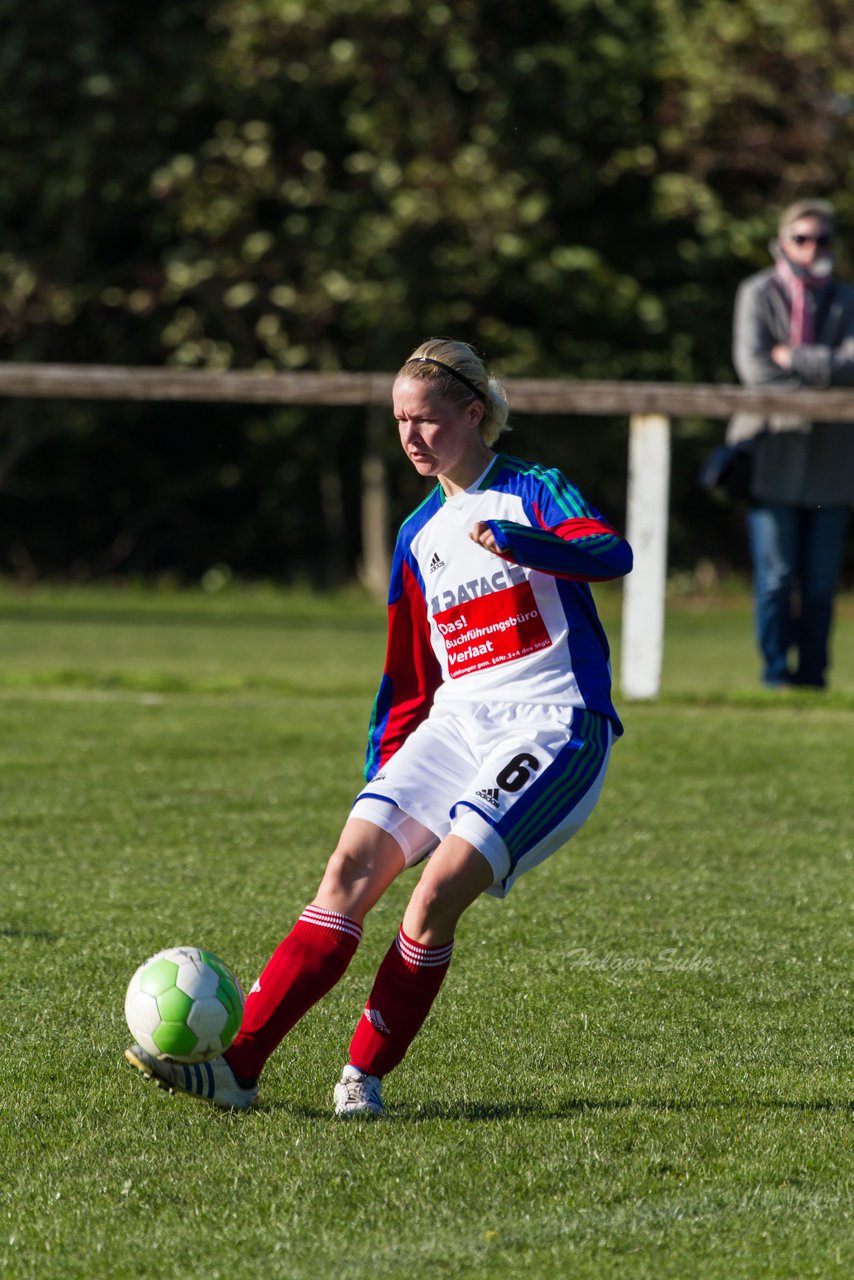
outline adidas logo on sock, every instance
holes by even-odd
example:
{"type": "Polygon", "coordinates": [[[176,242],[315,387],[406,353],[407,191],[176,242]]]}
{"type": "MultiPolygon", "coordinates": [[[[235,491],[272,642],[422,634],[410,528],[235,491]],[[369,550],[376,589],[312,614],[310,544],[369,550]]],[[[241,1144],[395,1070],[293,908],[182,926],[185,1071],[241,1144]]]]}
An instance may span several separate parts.
{"type": "Polygon", "coordinates": [[[481,798],[494,807],[499,807],[499,791],[495,788],[485,788],[476,792],[477,797],[481,798]]]}
{"type": "Polygon", "coordinates": [[[390,1035],[391,1031],[385,1022],[378,1010],[365,1006],[364,1015],[372,1026],[383,1035],[390,1035]]]}
{"type": "Polygon", "coordinates": [[[439,556],[438,552],[435,551],[429,563],[429,571],[432,573],[444,567],[444,562],[439,556]]]}

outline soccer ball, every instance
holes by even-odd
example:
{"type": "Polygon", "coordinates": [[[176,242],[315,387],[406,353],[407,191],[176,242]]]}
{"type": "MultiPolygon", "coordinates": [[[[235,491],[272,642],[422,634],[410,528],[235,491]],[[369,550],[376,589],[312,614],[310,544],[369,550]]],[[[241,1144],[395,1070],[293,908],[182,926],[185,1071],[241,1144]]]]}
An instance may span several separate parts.
{"type": "Polygon", "coordinates": [[[141,1046],[153,1056],[190,1064],[204,1062],[222,1053],[232,1042],[240,1027],[245,999],[239,979],[222,960],[211,952],[194,947],[176,947],[160,951],[144,962],[132,976],[125,999],[125,1015],[129,1029],[141,1046]]]}

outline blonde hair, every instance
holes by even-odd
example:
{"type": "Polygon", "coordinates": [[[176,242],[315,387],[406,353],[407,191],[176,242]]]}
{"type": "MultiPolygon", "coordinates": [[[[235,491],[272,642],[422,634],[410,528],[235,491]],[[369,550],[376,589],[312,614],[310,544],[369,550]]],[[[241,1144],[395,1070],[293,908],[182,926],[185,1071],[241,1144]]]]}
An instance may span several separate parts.
{"type": "Polygon", "coordinates": [[[442,397],[460,405],[479,400],[485,408],[479,427],[484,442],[491,446],[502,432],[509,430],[508,420],[510,408],[503,385],[489,373],[482,359],[473,348],[465,342],[442,338],[429,338],[411,353],[396,376],[434,383],[442,397]]]}
{"type": "Polygon", "coordinates": [[[831,233],[835,230],[836,216],[833,205],[824,199],[816,198],[808,198],[799,200],[787,206],[780,215],[778,223],[778,235],[782,239],[785,233],[794,222],[806,217],[814,217],[823,223],[831,233]]]}

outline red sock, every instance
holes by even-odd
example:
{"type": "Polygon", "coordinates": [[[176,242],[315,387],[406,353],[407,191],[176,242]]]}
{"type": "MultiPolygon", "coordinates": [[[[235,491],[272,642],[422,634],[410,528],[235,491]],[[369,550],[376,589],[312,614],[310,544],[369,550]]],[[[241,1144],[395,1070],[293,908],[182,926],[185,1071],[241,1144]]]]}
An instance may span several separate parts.
{"type": "Polygon", "coordinates": [[[281,942],[247,996],[241,1030],[224,1057],[239,1077],[256,1078],[267,1060],[286,1034],[313,1005],[334,986],[344,973],[357,947],[362,934],[362,926],[347,916],[310,905],[304,911],[287,937],[281,942]]]}
{"type": "Polygon", "coordinates": [[[453,942],[432,947],[414,943],[401,930],[381,964],[364,1012],[350,1044],[350,1062],[365,1073],[382,1077],[400,1063],[412,1041],[424,1022],[437,995],[450,964],[453,942]]]}

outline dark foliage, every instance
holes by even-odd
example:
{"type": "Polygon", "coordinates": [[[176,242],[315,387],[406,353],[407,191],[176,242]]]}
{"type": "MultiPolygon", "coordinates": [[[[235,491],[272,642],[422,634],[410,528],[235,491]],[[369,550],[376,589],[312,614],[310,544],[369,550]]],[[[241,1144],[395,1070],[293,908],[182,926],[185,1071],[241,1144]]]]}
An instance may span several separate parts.
{"type": "MultiPolygon", "coordinates": [[[[773,10],[758,0],[558,0],[527,7],[496,0],[422,4],[414,0],[156,0],[140,9],[112,0],[58,7],[53,0],[0,0],[4,97],[0,110],[0,355],[3,359],[218,368],[394,369],[414,342],[439,331],[475,341],[504,375],[732,382],[728,324],[737,280],[762,264],[778,205],[807,190],[837,197],[842,227],[854,224],[851,165],[854,24],[844,0],[783,0],[773,10]]],[[[35,574],[171,574],[192,580],[217,563],[241,574],[328,583],[352,574],[359,555],[359,471],[363,423],[358,412],[19,402],[5,402],[0,423],[0,571],[35,574]]],[[[672,562],[688,570],[702,557],[743,564],[741,520],[696,490],[696,471],[723,424],[678,424],[674,457],[672,562]]],[[[618,523],[625,498],[625,423],[528,420],[517,427],[513,450],[559,462],[618,523]]],[[[417,489],[398,462],[389,420],[396,515],[417,489]]]]}

